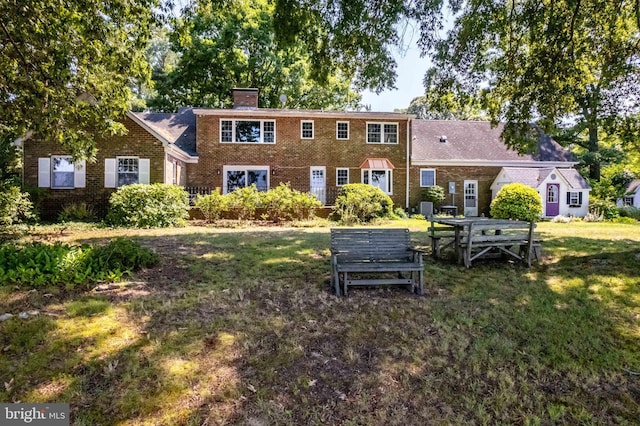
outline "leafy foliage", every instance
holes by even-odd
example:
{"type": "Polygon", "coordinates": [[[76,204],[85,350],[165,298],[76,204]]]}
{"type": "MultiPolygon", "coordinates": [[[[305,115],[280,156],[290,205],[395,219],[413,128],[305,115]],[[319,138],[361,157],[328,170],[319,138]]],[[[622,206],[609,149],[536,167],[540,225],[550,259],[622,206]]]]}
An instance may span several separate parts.
{"type": "Polygon", "coordinates": [[[85,202],[73,202],[63,206],[62,211],[59,213],[58,218],[59,221],[88,221],[92,220],[96,218],[96,214],[94,208],[89,204],[85,202]]]}
{"type": "Polygon", "coordinates": [[[342,186],[336,199],[333,211],[334,216],[342,223],[347,224],[362,223],[366,223],[378,218],[393,218],[393,200],[379,188],[366,184],[356,183],[358,184],[349,184],[342,186]]]}
{"type": "Polygon", "coordinates": [[[120,281],[124,275],[141,268],[153,266],[159,262],[159,257],[152,251],[129,239],[117,238],[104,247],[92,247],[87,245],[77,246],[71,246],[60,243],[49,245],[41,243],[32,243],[23,247],[11,246],[0,246],[0,284],[4,285],[8,284],[35,287],[55,285],[64,285],[68,288],[104,281],[120,281]]]}
{"type": "Polygon", "coordinates": [[[426,187],[423,191],[423,199],[430,202],[437,203],[435,204],[442,202],[445,198],[445,192],[444,188],[438,185],[435,185],[430,187],[426,187]]]}
{"type": "Polygon", "coordinates": [[[127,111],[131,95],[130,84],[133,79],[148,80],[149,70],[143,53],[150,34],[150,25],[155,19],[153,9],[159,2],[155,0],[79,0],[68,2],[42,0],[0,1],[1,30],[0,35],[0,114],[3,118],[0,134],[2,140],[28,137],[59,142],[77,158],[92,158],[95,154],[95,135],[106,135],[125,132],[124,126],[116,121],[127,111]]]}
{"type": "Polygon", "coordinates": [[[143,228],[179,226],[184,225],[188,215],[189,204],[187,192],[179,186],[157,183],[155,184],[134,184],[121,187],[111,195],[109,202],[110,206],[106,220],[110,225],[143,228]]]}
{"type": "Polygon", "coordinates": [[[251,220],[255,218],[255,213],[260,201],[261,194],[257,189],[255,184],[247,187],[237,189],[225,196],[228,210],[230,212],[241,221],[251,220]]]}
{"type": "Polygon", "coordinates": [[[490,209],[491,216],[495,218],[533,221],[538,220],[542,213],[542,203],[539,193],[534,189],[523,184],[514,183],[508,184],[502,187],[491,204],[490,209]]]}
{"type": "Polygon", "coordinates": [[[589,167],[589,176],[596,181],[600,179],[601,143],[604,136],[617,134],[624,135],[624,142],[639,141],[640,129],[637,107],[640,96],[640,63],[637,59],[639,23],[637,3],[633,0],[540,2],[535,0],[526,0],[516,3],[473,0],[465,2],[450,2],[453,12],[459,14],[446,39],[440,40],[423,25],[422,46],[435,53],[434,64],[424,79],[428,90],[436,90],[443,94],[454,93],[460,99],[482,94],[492,119],[507,121],[503,135],[508,145],[523,151],[533,151],[538,131],[529,124],[535,120],[539,127],[567,145],[579,146],[588,154],[582,157],[589,167]]]}
{"type": "Polygon", "coordinates": [[[618,209],[616,205],[613,201],[595,198],[591,198],[589,205],[589,212],[596,216],[601,216],[605,220],[611,220],[617,218],[619,215],[618,209]]]}
{"type": "Polygon", "coordinates": [[[28,194],[21,192],[19,186],[0,185],[0,228],[1,228],[33,218],[32,208],[32,204],[29,198],[28,194]]]}
{"type": "Polygon", "coordinates": [[[207,223],[213,223],[217,221],[227,209],[227,198],[217,191],[215,191],[210,194],[205,196],[199,195],[194,206],[199,209],[203,215],[207,223]]]}
{"type": "Polygon", "coordinates": [[[625,206],[619,208],[619,216],[622,217],[627,217],[632,218],[638,220],[640,220],[640,209],[636,207],[632,206],[625,206]]]}
{"type": "Polygon", "coordinates": [[[168,43],[157,42],[150,46],[149,57],[154,65],[155,97],[153,93],[147,104],[155,109],[170,111],[185,105],[193,105],[218,108],[222,105],[232,105],[231,93],[233,87],[257,87],[261,91],[259,101],[261,107],[281,108],[280,95],[286,94],[288,108],[333,109],[357,106],[361,96],[350,90],[351,72],[331,69],[322,81],[314,78],[310,51],[303,45],[280,46],[275,42],[274,2],[269,0],[246,0],[221,3],[200,0],[190,4],[172,24],[173,29],[168,35],[168,43]]]}
{"type": "Polygon", "coordinates": [[[279,222],[289,220],[310,220],[314,215],[316,209],[322,207],[322,203],[313,195],[309,193],[304,193],[290,188],[289,184],[281,183],[279,186],[261,194],[260,206],[265,209],[267,218],[275,222],[279,222]]]}

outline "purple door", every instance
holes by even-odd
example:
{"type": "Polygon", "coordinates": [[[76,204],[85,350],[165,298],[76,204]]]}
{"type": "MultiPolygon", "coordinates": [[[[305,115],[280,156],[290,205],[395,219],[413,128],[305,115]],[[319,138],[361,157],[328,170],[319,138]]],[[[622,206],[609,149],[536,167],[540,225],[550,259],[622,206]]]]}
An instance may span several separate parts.
{"type": "Polygon", "coordinates": [[[546,217],[556,217],[559,213],[559,184],[547,184],[546,207],[546,217]]]}

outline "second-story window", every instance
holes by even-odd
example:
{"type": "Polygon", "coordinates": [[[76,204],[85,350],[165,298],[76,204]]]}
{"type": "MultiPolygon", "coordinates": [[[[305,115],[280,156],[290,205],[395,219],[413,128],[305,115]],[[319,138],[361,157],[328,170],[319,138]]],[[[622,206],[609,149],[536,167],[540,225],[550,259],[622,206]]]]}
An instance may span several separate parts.
{"type": "Polygon", "coordinates": [[[336,138],[339,140],[348,140],[349,138],[349,122],[347,121],[338,121],[336,124],[336,138]]]}
{"type": "Polygon", "coordinates": [[[373,143],[396,144],[398,143],[398,123],[367,123],[367,143],[373,143]]]}
{"type": "Polygon", "coordinates": [[[240,120],[222,119],[220,122],[220,142],[225,143],[275,143],[275,120],[240,120]]]}
{"type": "Polygon", "coordinates": [[[309,120],[305,120],[307,121],[301,121],[301,138],[304,139],[313,139],[314,137],[314,122],[309,120]]]}

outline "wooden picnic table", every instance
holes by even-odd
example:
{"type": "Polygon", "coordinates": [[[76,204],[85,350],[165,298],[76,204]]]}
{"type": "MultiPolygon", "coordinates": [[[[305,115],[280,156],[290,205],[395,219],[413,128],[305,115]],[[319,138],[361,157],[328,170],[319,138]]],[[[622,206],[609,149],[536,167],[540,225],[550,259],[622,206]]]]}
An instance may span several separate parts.
{"type": "Polygon", "coordinates": [[[521,260],[530,265],[533,258],[540,259],[541,242],[534,238],[533,232],[535,228],[535,223],[531,222],[479,217],[449,218],[441,218],[433,217],[431,229],[432,241],[432,253],[437,257],[442,249],[451,245],[458,257],[458,263],[464,262],[465,266],[470,267],[473,260],[490,256],[496,252],[521,260]],[[444,244],[441,240],[443,236],[450,240],[444,244]],[[439,228],[435,226],[436,223],[444,226],[439,228]],[[438,234],[438,229],[442,230],[438,234]]]}

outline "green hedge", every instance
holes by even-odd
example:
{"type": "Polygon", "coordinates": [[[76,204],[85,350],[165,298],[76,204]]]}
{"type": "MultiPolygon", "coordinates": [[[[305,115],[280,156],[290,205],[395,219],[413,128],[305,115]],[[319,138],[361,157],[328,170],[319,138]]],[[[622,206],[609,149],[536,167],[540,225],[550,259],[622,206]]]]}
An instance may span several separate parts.
{"type": "Polygon", "coordinates": [[[109,202],[110,206],[106,219],[107,223],[116,226],[123,226],[143,228],[181,226],[185,224],[188,217],[189,204],[188,199],[188,193],[181,187],[173,185],[155,183],[157,184],[135,184],[123,186],[111,195],[109,202]]]}
{"type": "Polygon", "coordinates": [[[391,198],[380,189],[371,185],[365,184],[348,184],[341,187],[340,191],[336,199],[333,211],[333,216],[339,221],[344,224],[365,223],[370,222],[377,218],[394,218],[393,209],[393,202],[391,198]]]}
{"type": "Polygon", "coordinates": [[[542,213],[542,203],[539,193],[534,189],[523,184],[515,183],[509,184],[502,187],[492,202],[490,208],[490,213],[492,217],[502,219],[508,219],[532,221],[539,219],[542,213]]]}

